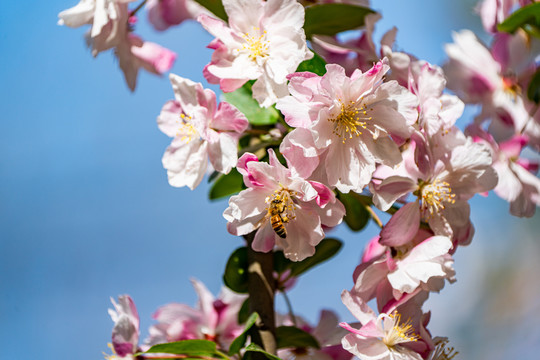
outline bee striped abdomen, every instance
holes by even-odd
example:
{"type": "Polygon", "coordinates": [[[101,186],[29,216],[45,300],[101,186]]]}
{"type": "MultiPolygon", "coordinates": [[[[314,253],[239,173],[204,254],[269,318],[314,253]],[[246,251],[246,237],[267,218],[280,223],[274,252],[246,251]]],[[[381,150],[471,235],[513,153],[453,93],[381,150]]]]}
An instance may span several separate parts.
{"type": "Polygon", "coordinates": [[[273,214],[270,219],[272,227],[274,231],[278,236],[282,238],[286,238],[287,234],[283,221],[280,215],[281,214],[273,214]]]}

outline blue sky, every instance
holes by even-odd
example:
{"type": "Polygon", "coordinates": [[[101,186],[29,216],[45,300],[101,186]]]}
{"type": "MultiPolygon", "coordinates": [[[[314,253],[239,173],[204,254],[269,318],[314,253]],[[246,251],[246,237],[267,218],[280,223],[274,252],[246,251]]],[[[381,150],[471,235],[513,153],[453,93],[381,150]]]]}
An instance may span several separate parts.
{"type": "MultiPolygon", "coordinates": [[[[56,26],[58,12],[75,4],[77,0],[54,0],[45,2],[0,2],[0,47],[3,53],[0,74],[1,119],[0,126],[0,271],[0,352],[8,359],[100,359],[110,339],[111,321],[107,313],[110,297],[129,292],[137,304],[142,322],[142,338],[146,336],[152,312],[159,306],[172,301],[194,304],[195,295],[189,283],[190,276],[200,279],[215,293],[219,292],[222,271],[228,256],[242,242],[226,232],[222,214],[227,201],[209,202],[207,198],[208,187],[205,182],[194,191],[169,187],[160,157],[170,140],[157,129],[155,120],[164,102],[173,97],[167,77],[160,78],[141,73],[137,91],[130,94],[112,55],[106,52],[93,59],[82,41],[85,30],[56,26]]],[[[473,200],[473,220],[477,227],[477,237],[472,245],[457,253],[458,283],[444,288],[442,296],[435,296],[432,329],[437,334],[458,337],[463,327],[473,331],[471,316],[478,302],[462,302],[463,295],[482,280],[470,280],[483,271],[474,268],[474,256],[495,257],[507,249],[503,243],[533,238],[538,217],[531,220],[511,219],[507,212],[507,204],[492,196],[473,200]],[[460,323],[451,319],[448,309],[453,309],[460,323]]],[[[378,35],[395,25],[399,27],[397,46],[433,63],[440,63],[444,60],[443,43],[451,41],[451,31],[474,25],[470,1],[457,6],[455,1],[374,1],[385,17],[378,27],[378,35]]],[[[320,308],[334,308],[345,319],[352,319],[338,298],[341,290],[351,286],[351,276],[365,242],[377,232],[371,226],[367,231],[355,235],[342,228],[333,234],[345,240],[345,249],[329,264],[307,274],[290,293],[295,310],[314,322],[320,308]]],[[[212,53],[204,47],[212,38],[194,22],[187,23],[167,33],[157,33],[148,26],[144,17],[136,29],[141,36],[175,50],[179,56],[172,72],[205,83],[201,71],[212,53]]],[[[479,354],[479,344],[456,339],[464,354],[479,354]]],[[[540,339],[538,332],[527,332],[529,339],[540,339]]]]}

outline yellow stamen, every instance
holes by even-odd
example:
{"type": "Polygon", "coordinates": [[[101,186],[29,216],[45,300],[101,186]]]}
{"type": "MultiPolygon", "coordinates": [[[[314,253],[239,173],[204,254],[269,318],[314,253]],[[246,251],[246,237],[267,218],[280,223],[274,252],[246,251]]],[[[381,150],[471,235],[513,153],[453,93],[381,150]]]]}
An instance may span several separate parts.
{"type": "Polygon", "coordinates": [[[449,183],[436,179],[432,182],[421,183],[418,194],[421,199],[421,209],[425,218],[428,219],[441,210],[445,209],[445,203],[454,204],[456,196],[452,191],[449,183]]]}
{"type": "Polygon", "coordinates": [[[369,117],[366,109],[362,104],[359,108],[354,101],[350,101],[348,105],[346,105],[339,99],[341,106],[340,114],[336,117],[328,120],[334,123],[333,133],[342,138],[342,142],[345,143],[346,139],[350,139],[354,136],[359,137],[362,133],[362,129],[367,129],[367,121],[372,120],[372,117],[369,117]]]}
{"type": "Polygon", "coordinates": [[[177,120],[179,127],[176,136],[179,137],[181,141],[188,143],[194,138],[198,138],[199,136],[198,132],[194,126],[191,123],[192,118],[182,113],[180,116],[181,120],[177,120]]]}
{"type": "MultiPolygon", "coordinates": [[[[266,38],[267,32],[263,31],[260,35],[250,35],[250,33],[242,34],[245,40],[245,44],[242,45],[241,51],[247,52],[249,59],[255,62],[259,59],[269,56],[269,42],[266,38]]],[[[260,33],[260,29],[254,27],[254,33],[259,34],[260,33]]]]}
{"type": "Polygon", "coordinates": [[[414,329],[412,323],[410,319],[400,324],[401,320],[401,315],[396,311],[388,316],[393,320],[393,327],[390,329],[384,329],[385,335],[383,341],[388,347],[392,347],[401,343],[415,341],[417,341],[420,337],[414,333],[414,329]]]}

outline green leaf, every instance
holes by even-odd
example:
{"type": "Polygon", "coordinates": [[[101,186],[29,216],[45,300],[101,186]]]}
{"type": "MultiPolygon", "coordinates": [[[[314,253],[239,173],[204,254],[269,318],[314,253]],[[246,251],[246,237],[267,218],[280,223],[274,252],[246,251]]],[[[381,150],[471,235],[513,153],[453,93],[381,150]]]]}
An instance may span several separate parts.
{"type": "Polygon", "coordinates": [[[352,194],[347,194],[339,193],[339,199],[344,205],[346,210],[346,214],[344,218],[345,222],[351,230],[355,231],[359,231],[363,229],[367,224],[370,218],[370,214],[366,208],[367,205],[361,201],[356,197],[352,194]]]}
{"type": "Polygon", "coordinates": [[[276,329],[277,348],[288,348],[292,347],[299,348],[305,348],[310,347],[318,349],[320,348],[318,341],[310,334],[305,331],[293,326],[281,326],[276,329]]]}
{"type": "Polygon", "coordinates": [[[335,3],[337,4],[322,4],[306,7],[305,12],[305,20],[304,29],[307,37],[310,38],[314,35],[334,35],[341,32],[358,28],[364,25],[364,19],[366,15],[375,12],[368,8],[347,4],[335,3]]]}
{"type": "Polygon", "coordinates": [[[267,352],[259,346],[253,343],[251,343],[245,348],[246,352],[259,352],[264,354],[268,359],[275,360],[281,360],[280,358],[267,352]]]}
{"type": "Polygon", "coordinates": [[[260,316],[254,311],[249,317],[245,325],[243,332],[237,337],[233,341],[230,346],[228,354],[233,355],[239,353],[243,347],[247,339],[248,333],[252,326],[256,323],[260,316]]]}
{"type": "Polygon", "coordinates": [[[497,26],[498,30],[502,32],[513,33],[519,28],[522,28],[529,33],[539,38],[540,34],[540,3],[537,2],[532,4],[525,6],[517,10],[508,17],[505,21],[501,23],[497,26]]]}
{"type": "Polygon", "coordinates": [[[333,256],[339,251],[342,246],[341,241],[331,238],[326,238],[321,241],[316,247],[316,251],[314,255],[302,261],[298,262],[291,262],[291,276],[297,276],[305,272],[311,268],[327,260],[333,256]]]}
{"type": "Polygon", "coordinates": [[[179,354],[191,356],[208,356],[224,358],[217,350],[214,342],[206,340],[183,340],[185,341],[180,341],[155,345],[144,353],[156,353],[179,354]]]}
{"type": "Polygon", "coordinates": [[[529,99],[539,105],[540,101],[540,67],[533,76],[529,84],[527,92],[527,95],[529,99]]]}
{"type": "Polygon", "coordinates": [[[249,309],[249,298],[250,297],[246,298],[241,307],[238,313],[238,318],[237,320],[239,324],[241,324],[246,323],[248,319],[250,314],[249,309]]]}
{"type": "Polygon", "coordinates": [[[243,176],[234,168],[228,174],[220,176],[215,182],[211,188],[209,194],[209,199],[214,200],[232,195],[237,193],[244,189],[243,176]]]}
{"type": "Polygon", "coordinates": [[[221,19],[225,21],[228,21],[228,17],[221,0],[194,0],[198,3],[207,9],[221,19]]]}
{"type": "Polygon", "coordinates": [[[223,276],[224,284],[232,290],[239,293],[248,293],[248,275],[247,271],[248,265],[247,247],[242,247],[235,250],[231,255],[226,265],[225,272],[223,276]]]}
{"type": "Polygon", "coordinates": [[[312,59],[306,60],[299,64],[298,68],[297,68],[296,72],[311,72],[316,74],[320,76],[324,75],[326,73],[326,69],[325,67],[326,63],[324,59],[318,55],[319,54],[314,53],[314,57],[312,59]]]}
{"type": "Polygon", "coordinates": [[[252,125],[260,126],[261,125],[272,125],[276,123],[280,116],[278,111],[274,107],[262,108],[255,99],[253,99],[251,90],[252,84],[248,82],[234,92],[227,93],[223,93],[223,96],[227,102],[237,107],[246,117],[252,125]]]}

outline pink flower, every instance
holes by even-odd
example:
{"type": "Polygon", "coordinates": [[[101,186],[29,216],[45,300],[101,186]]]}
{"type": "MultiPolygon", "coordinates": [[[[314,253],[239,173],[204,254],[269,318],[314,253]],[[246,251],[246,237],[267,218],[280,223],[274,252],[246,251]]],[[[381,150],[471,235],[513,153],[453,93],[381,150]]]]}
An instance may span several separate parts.
{"type": "Polygon", "coordinates": [[[146,4],[146,9],[148,12],[148,19],[155,29],[162,31],[167,29],[172,26],[181,24],[184,20],[194,19],[202,13],[209,13],[206,9],[193,0],[149,0],[146,4]]]}
{"type": "Polygon", "coordinates": [[[176,59],[175,53],[157,44],[150,42],[145,42],[140,38],[133,34],[127,34],[127,41],[119,44],[116,48],[115,53],[119,61],[120,68],[121,68],[129,88],[133,91],[136,86],[138,70],[142,68],[151,73],[161,75],[170,70],[176,59]]]}
{"type": "Polygon", "coordinates": [[[223,214],[228,223],[227,228],[232,235],[242,236],[257,230],[251,247],[256,251],[266,252],[270,251],[276,246],[284,251],[285,256],[294,261],[300,261],[314,254],[316,245],[325,237],[322,226],[334,227],[340,223],[345,213],[344,207],[335,197],[334,193],[321,183],[307,181],[302,178],[293,176],[290,170],[280,164],[271,148],[268,152],[270,157],[269,164],[258,161],[255,155],[247,153],[240,158],[238,164],[238,170],[244,177],[244,182],[249,188],[230,198],[228,207],[223,214]]]}
{"type": "Polygon", "coordinates": [[[378,316],[371,310],[363,299],[346,291],[342,292],[342,301],[356,318],[361,322],[362,326],[358,329],[346,323],[340,323],[342,327],[351,332],[342,339],[343,348],[362,359],[371,360],[419,360],[423,359],[422,354],[427,353],[432,346],[429,334],[424,328],[425,324],[420,305],[427,299],[427,294],[423,293],[411,298],[407,301],[382,312],[378,316]]]}
{"type": "Polygon", "coordinates": [[[320,164],[311,164],[311,168],[319,166],[319,180],[344,192],[352,191],[360,192],[371,179],[377,162],[393,167],[401,162],[401,156],[398,146],[393,138],[399,141],[408,138],[412,130],[411,125],[417,120],[417,98],[394,80],[384,84],[382,80],[389,68],[385,59],[366,72],[356,71],[348,78],[343,68],[337,65],[327,65],[327,73],[321,77],[311,73],[299,73],[291,75],[289,87],[291,95],[279,101],[277,107],[283,112],[288,125],[308,129],[313,139],[310,143],[296,137],[305,137],[305,131],[301,132],[297,129],[289,134],[289,142],[305,148],[306,152],[316,152],[320,157],[312,157],[311,161],[320,164]],[[310,150],[311,145],[316,149],[310,150]]]}
{"type": "Polygon", "coordinates": [[[112,345],[113,355],[107,358],[112,359],[118,358],[131,359],[131,356],[137,352],[139,337],[139,317],[134,303],[129,295],[123,295],[118,297],[118,304],[111,297],[111,302],[113,303],[114,309],[109,309],[109,313],[115,324],[112,333],[112,345]]]}
{"type": "MultiPolygon", "coordinates": [[[[430,232],[420,231],[412,242],[404,246],[384,247],[384,252],[378,251],[377,257],[372,257],[368,262],[364,262],[357,267],[353,276],[355,283],[352,292],[367,301],[375,297],[380,301],[390,292],[394,299],[399,300],[405,293],[412,294],[421,291],[439,291],[443,288],[445,278],[454,283],[454,277],[453,260],[449,252],[453,246],[452,242],[449,238],[442,236],[434,236],[430,232]]],[[[379,244],[379,238],[377,236],[369,243],[379,244]]],[[[366,252],[370,252],[374,246],[370,244],[366,252]]],[[[364,254],[364,258],[369,257],[364,254]]]]}
{"type": "Polygon", "coordinates": [[[516,136],[505,142],[497,143],[492,136],[476,125],[472,125],[467,128],[470,135],[475,136],[475,140],[483,143],[490,147],[494,161],[493,166],[497,173],[499,181],[494,190],[497,195],[510,203],[510,213],[515,216],[526,217],[532,217],[536,210],[536,206],[540,205],[540,179],[535,175],[538,170],[539,166],[538,162],[528,160],[520,157],[522,150],[527,143],[527,139],[523,136],[516,136]]]}
{"type": "Polygon", "coordinates": [[[204,339],[216,342],[220,348],[228,348],[234,339],[243,331],[243,327],[238,322],[238,314],[246,296],[236,294],[224,287],[217,299],[211,294],[204,284],[197,280],[193,279],[191,281],[198,295],[197,307],[193,308],[184,304],[172,303],[160,307],[152,317],[159,322],[150,328],[150,337],[146,342],[151,345],[159,343],[193,339],[204,339]]]}
{"type": "Polygon", "coordinates": [[[128,3],[135,0],[82,0],[75,6],[59,13],[59,19],[58,24],[73,27],[79,27],[86,24],[91,24],[92,26],[88,35],[90,44],[92,45],[92,53],[95,57],[100,52],[114,47],[124,41],[128,28],[128,3]]]}
{"type": "Polygon", "coordinates": [[[266,1],[258,0],[224,0],[223,4],[227,13],[229,21],[228,25],[222,21],[202,14],[198,20],[206,30],[217,38],[208,46],[215,50],[210,63],[205,70],[205,76],[210,83],[219,83],[223,91],[228,92],[236,90],[249,80],[257,80],[253,86],[253,96],[262,106],[267,107],[275,103],[277,99],[287,95],[287,75],[295,71],[301,62],[314,56],[307,47],[303,28],[304,18],[304,8],[294,0],[270,0],[266,1]]]}
{"type": "MultiPolygon", "coordinates": [[[[417,197],[416,201],[405,204],[393,216],[381,232],[381,243],[390,246],[401,246],[410,241],[417,233],[421,220],[427,222],[436,235],[445,235],[458,242],[455,236],[461,233],[469,233],[467,237],[458,241],[463,244],[468,243],[472,234],[464,229],[472,227],[469,218],[469,207],[467,200],[477,193],[481,193],[493,189],[497,183],[497,175],[491,166],[492,160],[490,152],[486,146],[474,143],[470,138],[460,140],[454,139],[452,133],[442,138],[455,145],[449,152],[438,152],[439,143],[433,147],[417,132],[414,141],[406,153],[404,163],[394,175],[386,177],[381,183],[370,185],[375,205],[382,210],[387,210],[397,199],[410,193],[417,197]]],[[[440,145],[444,150],[451,146],[440,145]]]]}
{"type": "Polygon", "coordinates": [[[202,84],[171,74],[170,78],[176,99],[165,104],[158,118],[158,125],[161,131],[174,138],[171,144],[167,149],[162,159],[163,165],[167,172],[170,185],[177,187],[187,186],[192,190],[200,183],[207,169],[208,158],[215,171],[227,174],[237,164],[237,154],[238,140],[243,131],[247,128],[248,122],[244,115],[231,105],[222,101],[216,109],[216,95],[211,89],[203,89],[202,84]]]}
{"type": "Polygon", "coordinates": [[[446,80],[442,69],[436,65],[432,65],[424,61],[413,61],[409,68],[409,89],[419,98],[419,116],[418,123],[427,135],[431,137],[438,133],[445,133],[453,127],[458,118],[462,115],[464,108],[463,102],[456,96],[446,94],[442,94],[446,86],[446,80]]]}
{"type": "Polygon", "coordinates": [[[505,34],[490,51],[471,31],[464,30],[453,34],[454,43],[444,46],[450,61],[444,66],[448,81],[448,88],[455,92],[467,104],[482,104],[482,113],[476,118],[477,123],[491,118],[490,131],[498,139],[507,139],[525,129],[531,117],[527,111],[525,101],[520,95],[521,90],[519,75],[523,70],[523,65],[526,61],[526,56],[514,56],[516,54],[528,53],[526,40],[518,34],[512,37],[513,41],[505,34]],[[510,52],[513,56],[509,56],[510,52]]]}
{"type": "Polygon", "coordinates": [[[479,7],[480,14],[484,28],[487,32],[494,33],[498,32],[497,25],[503,22],[517,4],[524,6],[529,3],[534,2],[530,0],[483,0],[479,7]]]}

